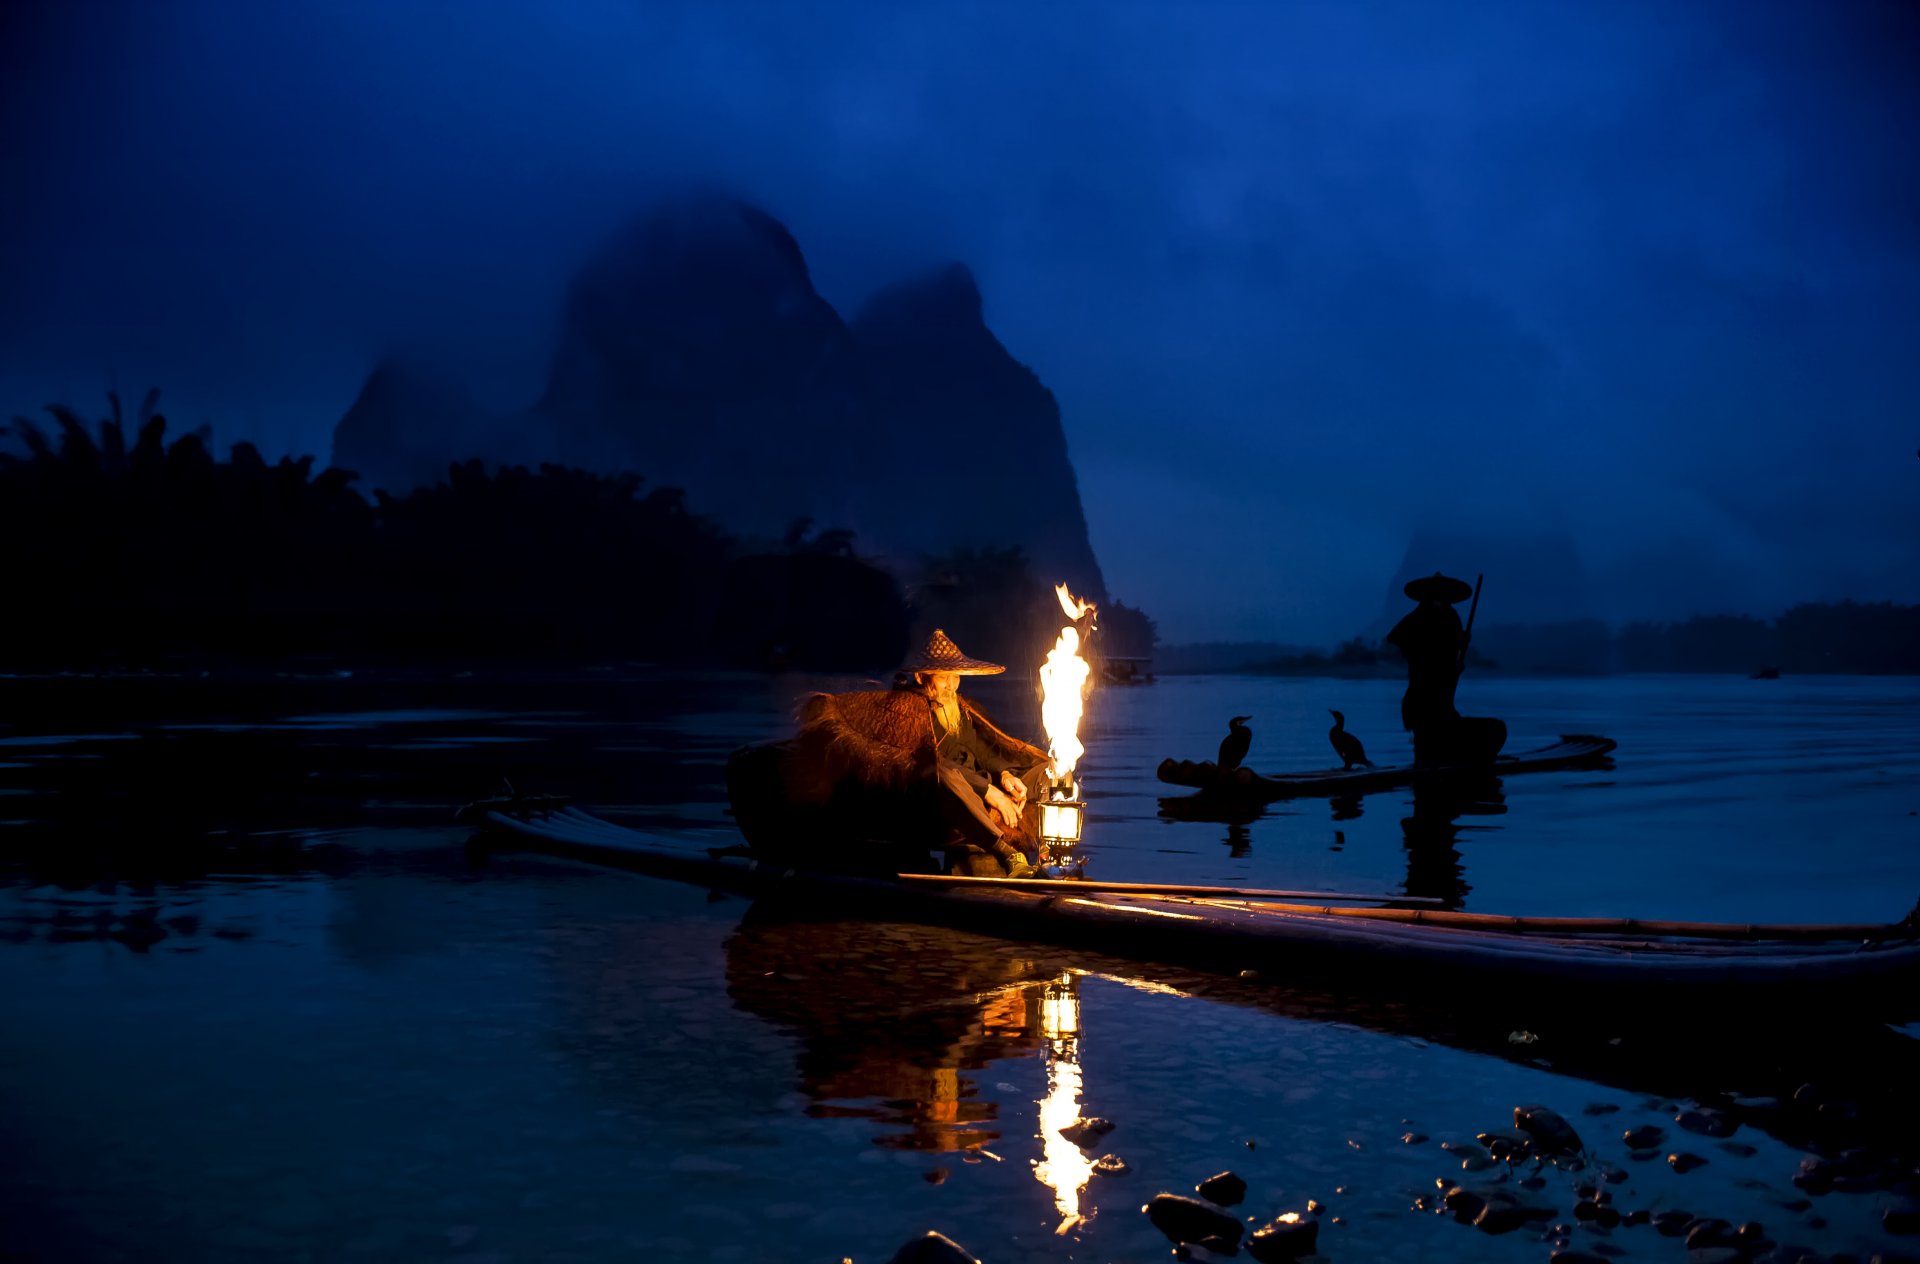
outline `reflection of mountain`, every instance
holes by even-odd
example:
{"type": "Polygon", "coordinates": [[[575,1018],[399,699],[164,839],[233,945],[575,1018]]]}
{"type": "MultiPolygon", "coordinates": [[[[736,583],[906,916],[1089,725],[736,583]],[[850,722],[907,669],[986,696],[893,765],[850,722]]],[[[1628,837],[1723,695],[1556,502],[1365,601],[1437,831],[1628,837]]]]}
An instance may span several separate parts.
{"type": "Polygon", "coordinates": [[[761,210],[729,198],[705,196],[664,205],[630,223],[586,263],[571,284],[545,392],[530,408],[480,410],[452,383],[422,366],[391,361],[377,369],[335,432],[334,464],[358,470],[369,485],[396,492],[443,475],[448,463],[472,457],[515,463],[559,462],[599,471],[634,471],[653,484],[684,487],[694,508],[755,536],[776,537],[798,516],[857,532],[861,550],[904,559],[966,547],[1019,547],[1049,582],[1065,578],[1077,592],[1104,601],[1057,405],[1043,384],[1001,345],[984,322],[974,277],[958,264],[880,292],[850,325],[815,291],[800,247],[785,227],[761,210]],[[928,512],[928,474],[957,480],[965,512],[928,512]]]}

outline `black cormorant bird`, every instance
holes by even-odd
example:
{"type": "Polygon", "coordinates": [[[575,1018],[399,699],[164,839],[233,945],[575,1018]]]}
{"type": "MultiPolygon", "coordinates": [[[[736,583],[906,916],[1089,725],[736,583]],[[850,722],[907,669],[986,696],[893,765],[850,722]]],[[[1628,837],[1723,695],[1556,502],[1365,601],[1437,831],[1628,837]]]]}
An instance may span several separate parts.
{"type": "Polygon", "coordinates": [[[1251,716],[1237,716],[1230,719],[1229,733],[1220,743],[1218,754],[1218,766],[1221,771],[1228,771],[1239,767],[1249,750],[1251,741],[1251,732],[1245,723],[1251,716]]]}
{"type": "Polygon", "coordinates": [[[1337,755],[1343,760],[1343,769],[1350,769],[1357,764],[1373,767],[1367,758],[1361,740],[1345,730],[1343,713],[1337,710],[1329,710],[1335,721],[1328,735],[1337,755]]]}

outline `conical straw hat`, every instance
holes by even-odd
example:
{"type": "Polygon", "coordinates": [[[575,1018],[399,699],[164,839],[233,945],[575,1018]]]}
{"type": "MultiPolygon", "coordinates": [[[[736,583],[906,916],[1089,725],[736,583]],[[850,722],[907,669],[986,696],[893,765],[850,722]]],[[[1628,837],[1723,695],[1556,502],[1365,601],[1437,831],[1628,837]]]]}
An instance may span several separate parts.
{"type": "Polygon", "coordinates": [[[1402,589],[1408,597],[1417,601],[1433,599],[1449,604],[1455,604],[1472,596],[1473,588],[1464,581],[1436,572],[1433,576],[1417,578],[1407,583],[1402,589]]]}
{"type": "Polygon", "coordinates": [[[901,671],[910,673],[929,672],[951,672],[964,675],[989,675],[1003,673],[1005,666],[967,657],[943,630],[936,629],[922,650],[903,664],[901,671]]]}

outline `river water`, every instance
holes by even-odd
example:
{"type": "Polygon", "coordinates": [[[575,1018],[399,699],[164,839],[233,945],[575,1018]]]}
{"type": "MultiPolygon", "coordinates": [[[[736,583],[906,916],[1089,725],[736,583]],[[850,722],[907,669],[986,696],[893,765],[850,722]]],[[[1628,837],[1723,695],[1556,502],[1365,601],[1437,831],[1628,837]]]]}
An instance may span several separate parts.
{"type": "MultiPolygon", "coordinates": [[[[730,749],[785,733],[798,694],[851,681],[624,674],[427,676],[315,674],[0,681],[0,1260],[886,1261],[905,1240],[937,1228],[986,1261],[1165,1260],[1172,1245],[1139,1212],[1147,1198],[1231,1169],[1249,1183],[1240,1219],[1313,1218],[1325,1258],[1545,1261],[1558,1241],[1599,1256],[1685,1261],[1683,1239],[1574,1216],[1579,1188],[1602,1172],[1614,1208],[1759,1222],[1766,1240],[1859,1259],[1920,1244],[1893,1231],[1913,1196],[1915,1029],[1763,1013],[1711,1039],[1596,1013],[1628,1035],[1582,1043],[1455,1011],[1455,996],[1382,1004],[909,925],[812,921],[671,883],[473,846],[451,809],[500,787],[567,793],[606,817],[700,847],[733,842],[719,774],[730,749]],[[1582,1132],[1588,1167],[1484,1170],[1475,1138],[1532,1102],[1554,1109],[1582,1132]],[[1553,1219],[1496,1236],[1434,1211],[1439,1185],[1462,1177],[1524,1189],[1553,1219]],[[1732,1136],[1697,1135],[1673,1117],[1698,1103],[1732,1110],[1732,1136]],[[1056,1133],[1083,1113],[1116,1125],[1090,1152],[1056,1133]],[[1792,1178],[1813,1156],[1840,1157],[1839,1188],[1792,1178]],[[1666,1138],[1637,1159],[1622,1134],[1651,1123],[1666,1138]],[[1130,1170],[1095,1175],[1089,1160],[1109,1152],[1130,1170]],[[1665,1158],[1682,1151],[1707,1162],[1681,1174],[1665,1158]]],[[[1620,741],[1611,768],[1512,777],[1438,801],[1406,792],[1281,804],[1242,822],[1190,820],[1153,774],[1162,757],[1210,758],[1230,714],[1253,715],[1252,767],[1268,772],[1327,766],[1327,709],[1340,708],[1377,763],[1406,758],[1392,681],[1191,677],[1096,693],[1084,729],[1088,873],[1103,877],[1423,894],[1472,910],[1764,921],[1897,921],[1920,896],[1920,679],[1660,677],[1465,681],[1462,708],[1508,719],[1512,753],[1593,731],[1620,741]]],[[[1020,682],[968,682],[968,691],[1017,729],[1036,711],[1020,682]]]]}

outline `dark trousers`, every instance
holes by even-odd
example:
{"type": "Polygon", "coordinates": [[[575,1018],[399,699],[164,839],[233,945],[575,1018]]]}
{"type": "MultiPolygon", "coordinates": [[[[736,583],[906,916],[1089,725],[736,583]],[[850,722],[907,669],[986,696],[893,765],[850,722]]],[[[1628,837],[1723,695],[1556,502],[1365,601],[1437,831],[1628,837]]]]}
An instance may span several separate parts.
{"type": "Polygon", "coordinates": [[[1015,855],[1036,859],[1039,803],[1046,790],[1046,768],[1041,764],[1021,779],[1029,794],[1018,831],[1007,831],[997,813],[986,806],[980,787],[966,770],[944,763],[937,768],[942,812],[949,829],[947,857],[950,872],[971,876],[1005,876],[1015,855]]]}

